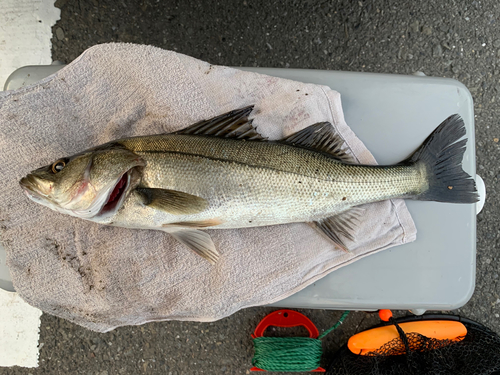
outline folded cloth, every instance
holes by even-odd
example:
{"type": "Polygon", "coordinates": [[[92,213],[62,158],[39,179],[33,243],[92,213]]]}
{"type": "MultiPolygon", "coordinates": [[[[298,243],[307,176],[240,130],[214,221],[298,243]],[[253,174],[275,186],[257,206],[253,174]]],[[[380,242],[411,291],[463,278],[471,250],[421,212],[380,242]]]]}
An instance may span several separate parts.
{"type": "Polygon", "coordinates": [[[190,251],[167,234],[159,231],[108,227],[54,212],[29,200],[18,185],[18,181],[30,171],[57,159],[118,138],[172,132],[199,121],[251,104],[255,105],[254,123],[262,135],[272,140],[280,139],[317,122],[329,121],[344,140],[348,149],[362,164],[375,164],[375,159],[344,122],[339,93],[325,86],[302,83],[210,64],[184,55],[147,46],[127,44],[105,44],[90,48],[65,68],[34,85],[0,95],[0,188],[2,192],[0,199],[1,241],[7,252],[7,261],[16,290],[26,302],[46,312],[69,320],[92,330],[104,332],[125,325],[136,325],[151,321],[172,320],[213,321],[227,316],[242,308],[276,302],[295,293],[336,269],[375,252],[415,240],[416,229],[403,200],[392,200],[367,205],[352,242],[348,242],[351,253],[335,250],[333,245],[305,223],[244,229],[208,231],[221,255],[215,267],[190,251]]]}

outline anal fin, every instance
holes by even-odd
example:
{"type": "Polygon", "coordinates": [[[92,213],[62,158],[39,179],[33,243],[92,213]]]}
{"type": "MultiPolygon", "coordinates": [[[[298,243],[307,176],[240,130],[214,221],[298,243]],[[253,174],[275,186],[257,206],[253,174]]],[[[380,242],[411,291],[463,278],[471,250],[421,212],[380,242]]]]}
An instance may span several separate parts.
{"type": "Polygon", "coordinates": [[[210,235],[202,231],[194,229],[182,229],[180,230],[166,230],[166,232],[173,236],[177,240],[187,246],[197,254],[201,256],[207,260],[212,264],[214,264],[218,261],[219,255],[211,238],[210,235]]]}
{"type": "Polygon", "coordinates": [[[346,252],[350,252],[348,248],[343,241],[340,236],[344,237],[351,241],[355,240],[353,236],[358,219],[363,210],[363,209],[356,207],[331,217],[329,217],[308,223],[312,227],[318,231],[322,235],[329,239],[336,245],[346,252]]]}

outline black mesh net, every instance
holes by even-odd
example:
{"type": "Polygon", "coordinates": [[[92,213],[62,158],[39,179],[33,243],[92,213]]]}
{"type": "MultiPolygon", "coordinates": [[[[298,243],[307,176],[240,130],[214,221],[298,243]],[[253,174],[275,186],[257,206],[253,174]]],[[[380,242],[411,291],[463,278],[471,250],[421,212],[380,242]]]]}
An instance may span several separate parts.
{"type": "MultiPolygon", "coordinates": [[[[440,375],[444,374],[463,375],[469,374],[473,375],[490,374],[500,375],[500,337],[488,328],[470,320],[457,317],[451,317],[445,320],[459,320],[467,327],[467,334],[462,341],[441,340],[433,339],[414,333],[405,335],[409,349],[408,353],[401,337],[393,340],[369,355],[357,355],[352,353],[346,345],[336,352],[327,369],[327,374],[336,375],[361,375],[365,374],[376,375],[423,374],[440,375]]],[[[444,319],[440,315],[437,319],[444,319]]]]}

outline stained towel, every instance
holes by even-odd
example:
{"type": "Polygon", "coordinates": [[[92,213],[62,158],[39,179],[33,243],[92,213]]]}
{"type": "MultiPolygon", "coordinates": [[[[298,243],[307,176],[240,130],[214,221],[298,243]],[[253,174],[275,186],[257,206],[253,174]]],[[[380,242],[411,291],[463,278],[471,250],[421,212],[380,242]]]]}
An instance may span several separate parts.
{"type": "Polygon", "coordinates": [[[375,159],[345,123],[339,93],[326,86],[303,83],[210,64],[181,54],[147,46],[128,44],[105,44],[90,48],[68,66],[34,85],[10,92],[0,93],[0,201],[1,241],[7,252],[7,261],[16,290],[25,301],[47,313],[64,318],[95,331],[105,332],[124,325],[136,325],[151,321],[172,320],[213,321],[227,316],[243,308],[276,302],[293,294],[340,267],[387,248],[413,241],[417,231],[402,199],[367,204],[353,242],[347,242],[352,253],[335,250],[333,245],[305,223],[243,229],[208,231],[221,255],[215,267],[164,232],[150,230],[136,230],[104,226],[54,212],[29,200],[17,182],[30,171],[60,158],[118,138],[173,132],[196,122],[251,104],[255,105],[254,123],[262,135],[272,140],[280,139],[319,121],[329,121],[358,161],[365,164],[375,164],[375,159]]]}

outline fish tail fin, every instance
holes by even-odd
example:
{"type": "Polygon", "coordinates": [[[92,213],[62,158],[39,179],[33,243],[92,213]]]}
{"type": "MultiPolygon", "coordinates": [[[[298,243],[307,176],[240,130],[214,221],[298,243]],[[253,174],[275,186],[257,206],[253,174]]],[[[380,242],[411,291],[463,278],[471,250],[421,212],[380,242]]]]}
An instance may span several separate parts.
{"type": "Polygon", "coordinates": [[[474,179],[462,169],[462,161],[465,150],[467,139],[460,140],[466,133],[464,122],[458,114],[454,114],[443,121],[406,162],[418,164],[423,163],[427,172],[428,184],[428,189],[420,194],[415,196],[414,199],[421,200],[455,203],[473,203],[479,200],[474,179]]]}

